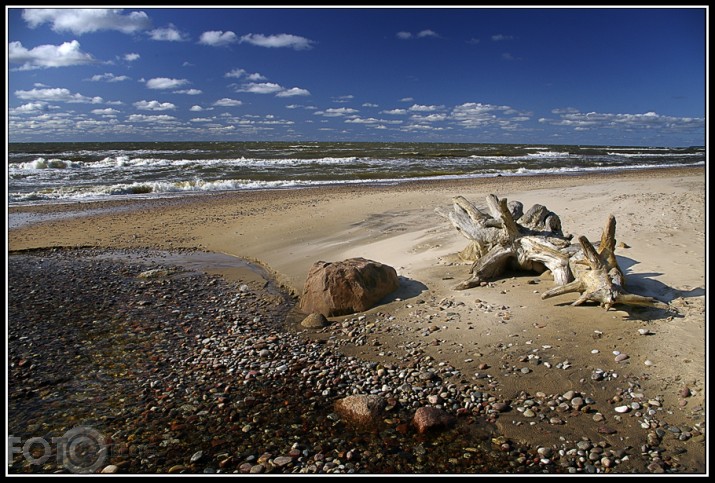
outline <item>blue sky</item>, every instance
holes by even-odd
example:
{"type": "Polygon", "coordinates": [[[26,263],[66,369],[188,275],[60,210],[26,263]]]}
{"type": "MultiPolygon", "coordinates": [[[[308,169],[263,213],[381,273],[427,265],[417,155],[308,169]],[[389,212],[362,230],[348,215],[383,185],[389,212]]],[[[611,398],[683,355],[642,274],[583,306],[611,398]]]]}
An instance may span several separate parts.
{"type": "Polygon", "coordinates": [[[27,9],[9,6],[7,10],[7,55],[8,142],[253,140],[474,142],[676,146],[705,145],[707,8],[357,8],[223,8],[27,9]]]}

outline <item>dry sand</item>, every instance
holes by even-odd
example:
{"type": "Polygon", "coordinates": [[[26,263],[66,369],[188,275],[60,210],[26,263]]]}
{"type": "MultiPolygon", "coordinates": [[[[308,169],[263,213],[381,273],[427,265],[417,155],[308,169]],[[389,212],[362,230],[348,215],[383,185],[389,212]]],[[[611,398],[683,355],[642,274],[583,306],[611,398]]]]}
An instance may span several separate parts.
{"type": "MultiPolygon", "coordinates": [[[[704,169],[676,169],[573,176],[501,177],[463,181],[413,183],[389,187],[348,187],[213,194],[170,199],[11,208],[9,221],[23,219],[22,225],[8,231],[9,250],[58,246],[198,248],[255,260],[268,268],[285,287],[299,296],[310,265],[319,260],[332,261],[361,256],[393,266],[404,281],[399,292],[365,315],[379,312],[391,314],[402,329],[374,334],[379,344],[343,349],[372,361],[390,358],[411,343],[423,343],[426,352],[437,360],[450,363],[467,375],[477,374],[480,363],[500,382],[496,390],[506,397],[516,397],[520,392],[560,394],[572,389],[603,403],[629,389],[627,381],[637,381],[646,398],[662,399],[662,416],[670,425],[690,428],[705,420],[706,394],[706,178],[704,169]],[[470,266],[455,257],[467,242],[435,209],[450,210],[452,196],[461,195],[482,207],[488,193],[523,202],[525,209],[538,202],[559,215],[565,232],[598,240],[609,213],[617,218],[616,240],[628,246],[615,251],[631,292],[669,302],[674,312],[617,306],[609,311],[595,305],[571,306],[575,293],[541,301],[539,294],[554,286],[549,278],[527,273],[511,274],[484,287],[455,292],[454,285],[467,278],[470,266]],[[595,368],[618,373],[619,379],[597,382],[590,377],[595,368]],[[524,358],[535,353],[553,366],[531,365],[524,358]],[[614,362],[614,350],[630,355],[626,362],[614,362]],[[567,371],[554,367],[565,360],[571,364],[567,371]],[[653,335],[641,336],[637,330],[646,328],[653,335]],[[692,396],[681,397],[683,387],[689,388],[692,396]],[[530,374],[513,369],[530,366],[530,374]]],[[[628,440],[637,449],[647,434],[633,413],[617,417],[612,404],[602,410],[607,422],[619,430],[613,435],[596,434],[596,425],[587,414],[562,426],[515,424],[516,417],[505,415],[499,418],[499,430],[507,437],[542,445],[589,436],[594,441],[628,440]]],[[[703,437],[688,440],[685,452],[678,456],[689,469],[706,469],[705,442],[703,437]]],[[[246,270],[223,270],[228,278],[250,277],[246,270]]],[[[335,333],[329,330],[305,335],[323,338],[335,333]]]]}

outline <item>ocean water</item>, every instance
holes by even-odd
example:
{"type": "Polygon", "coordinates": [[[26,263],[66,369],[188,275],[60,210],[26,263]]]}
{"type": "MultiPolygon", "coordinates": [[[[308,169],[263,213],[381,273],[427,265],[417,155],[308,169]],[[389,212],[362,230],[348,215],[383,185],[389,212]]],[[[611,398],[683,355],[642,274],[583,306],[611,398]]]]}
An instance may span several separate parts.
{"type": "Polygon", "coordinates": [[[349,184],[394,184],[411,180],[450,179],[502,176],[530,176],[542,174],[569,174],[612,170],[704,166],[706,154],[704,147],[679,148],[552,145],[458,144],[436,143],[264,142],[144,142],[140,143],[12,143],[8,145],[7,189],[9,205],[86,201],[139,197],[176,196],[199,192],[271,189],[292,189],[320,185],[349,184]]]}

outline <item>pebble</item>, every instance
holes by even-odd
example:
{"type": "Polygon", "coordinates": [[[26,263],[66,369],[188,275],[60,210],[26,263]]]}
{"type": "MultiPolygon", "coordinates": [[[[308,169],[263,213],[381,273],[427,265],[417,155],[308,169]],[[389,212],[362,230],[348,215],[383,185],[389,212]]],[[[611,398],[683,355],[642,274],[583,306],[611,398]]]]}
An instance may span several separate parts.
{"type": "MultiPolygon", "coordinates": [[[[540,425],[572,425],[578,409],[610,403],[585,397],[586,387],[571,389],[560,396],[539,392],[506,399],[500,394],[499,378],[480,372],[480,377],[464,377],[448,363],[429,358],[418,344],[406,348],[394,364],[386,356],[379,364],[339,353],[340,345],[371,347],[370,332],[389,328],[390,314],[359,315],[309,332],[325,336],[320,340],[301,338],[283,329],[285,303],[277,291],[268,297],[265,289],[254,290],[246,284],[230,286],[222,280],[203,275],[137,280],[134,275],[156,268],[146,263],[74,257],[54,279],[29,271],[21,276],[11,270],[13,283],[8,289],[10,319],[25,303],[51,304],[49,315],[37,309],[45,330],[33,334],[31,326],[9,327],[9,359],[23,361],[9,369],[11,379],[22,375],[27,386],[41,382],[29,369],[39,358],[36,350],[24,350],[25,341],[45,341],[49,331],[52,361],[65,372],[104,381],[92,392],[93,404],[42,403],[10,394],[12,404],[22,404],[38,420],[51,413],[57,421],[83,407],[95,418],[110,415],[103,423],[112,428],[113,441],[127,444],[126,457],[114,452],[105,469],[115,465],[123,473],[199,472],[214,473],[478,473],[548,472],[559,465],[569,473],[617,472],[620,459],[598,450],[584,453],[585,460],[577,464],[572,451],[591,450],[593,443],[584,440],[565,446],[541,446],[529,458],[527,450],[505,439],[494,447],[504,458],[488,463],[480,453],[465,450],[463,434],[445,429],[427,438],[421,456],[415,447],[414,428],[407,423],[416,408],[433,403],[462,421],[487,419],[490,423],[516,407],[537,431],[540,425]],[[382,428],[352,433],[340,417],[331,418],[330,402],[351,394],[379,394],[389,401],[382,428]],[[104,362],[103,375],[85,363],[72,362],[88,345],[104,362]],[[82,331],[62,331],[64,319],[52,321],[52,313],[64,304],[82,331]],[[71,296],[67,280],[75,280],[76,286],[95,286],[91,297],[71,296]],[[414,454],[414,460],[398,458],[400,450],[414,454]],[[30,295],[37,280],[44,280],[42,289],[30,295]],[[95,338],[91,328],[103,328],[102,338],[95,338]]],[[[685,427],[666,426],[671,439],[693,438],[685,427]]],[[[552,368],[543,353],[529,353],[523,361],[552,368]]],[[[656,411],[662,406],[656,399],[643,397],[640,404],[656,411]]],[[[509,365],[507,373],[530,373],[532,368],[509,365]]],[[[599,369],[599,380],[610,381],[618,375],[599,369]]],[[[579,362],[562,361],[556,367],[580,369],[579,362]]],[[[626,392],[620,405],[636,409],[626,392]]],[[[65,263],[62,256],[42,254],[55,263],[65,263]]],[[[600,434],[613,434],[613,428],[599,426],[600,434]]],[[[12,419],[18,412],[10,410],[12,425],[29,424],[12,419]]],[[[592,420],[600,422],[606,419],[597,411],[592,420]]],[[[482,361],[477,368],[483,372],[490,366],[482,361]]],[[[535,344],[539,351],[553,346],[535,344]]],[[[7,469],[19,471],[14,462],[7,469]]],[[[14,392],[23,385],[10,385],[14,392]]]]}

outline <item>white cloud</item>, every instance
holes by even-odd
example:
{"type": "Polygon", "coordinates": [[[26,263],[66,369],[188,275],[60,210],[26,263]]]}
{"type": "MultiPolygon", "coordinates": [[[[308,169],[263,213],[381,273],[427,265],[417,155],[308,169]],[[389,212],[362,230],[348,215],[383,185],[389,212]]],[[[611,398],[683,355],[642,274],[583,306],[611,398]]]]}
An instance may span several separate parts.
{"type": "Polygon", "coordinates": [[[132,33],[150,28],[151,23],[146,13],[139,11],[134,11],[124,15],[124,9],[102,9],[98,8],[78,9],[41,9],[30,8],[23,10],[22,18],[28,23],[30,28],[35,28],[45,23],[49,23],[54,32],[71,32],[78,35],[103,30],[115,30],[127,34],[132,33]]]}
{"type": "Polygon", "coordinates": [[[199,42],[201,44],[212,46],[224,46],[232,44],[238,42],[239,40],[235,33],[231,31],[208,31],[201,34],[199,42]]]}
{"type": "Polygon", "coordinates": [[[406,97],[399,100],[402,102],[410,102],[414,101],[414,98],[410,97],[406,97]]]}
{"type": "Polygon", "coordinates": [[[130,62],[132,62],[138,60],[140,57],[140,55],[136,53],[129,53],[124,55],[124,60],[130,62]]]}
{"type": "Polygon", "coordinates": [[[432,112],[441,109],[445,108],[444,107],[443,105],[425,105],[413,104],[409,109],[410,111],[417,112],[432,112]]]}
{"type": "Polygon", "coordinates": [[[116,76],[111,73],[106,73],[104,74],[99,74],[92,76],[89,80],[93,82],[107,82],[111,83],[116,82],[120,82],[131,79],[127,76],[116,76]]]}
{"type": "Polygon", "coordinates": [[[362,107],[376,108],[380,106],[378,104],[370,103],[364,103],[363,102],[362,107]]]}
{"type": "Polygon", "coordinates": [[[400,120],[391,120],[377,119],[372,117],[366,118],[355,117],[350,119],[346,119],[344,122],[348,123],[363,124],[369,125],[381,123],[384,124],[401,124],[404,122],[400,120]]]}
{"type": "Polygon", "coordinates": [[[381,111],[382,114],[397,115],[402,115],[407,114],[408,111],[405,109],[393,109],[391,110],[387,110],[381,111]]]}
{"type": "Polygon", "coordinates": [[[189,122],[211,122],[214,120],[210,118],[193,118],[189,120],[191,121],[189,122]]]}
{"type": "Polygon", "coordinates": [[[417,35],[418,38],[433,37],[439,37],[439,35],[435,32],[429,29],[427,29],[419,32],[417,35]]]}
{"type": "Polygon", "coordinates": [[[191,88],[193,89],[189,89],[173,91],[173,93],[177,94],[194,95],[198,95],[202,93],[202,91],[198,89],[195,89],[191,88]]]}
{"type": "Polygon", "coordinates": [[[307,50],[312,48],[312,46],[315,42],[303,37],[290,34],[267,35],[259,34],[254,34],[250,33],[241,37],[240,42],[245,42],[253,45],[270,48],[279,48],[283,47],[292,48],[296,50],[307,50]]]}
{"type": "Polygon", "coordinates": [[[514,39],[514,37],[509,35],[499,34],[495,34],[497,35],[492,35],[491,40],[496,42],[501,41],[510,40],[514,39]]]}
{"type": "Polygon", "coordinates": [[[117,110],[112,108],[107,108],[103,109],[95,109],[91,111],[92,114],[104,116],[114,116],[120,112],[120,111],[117,110]]]}
{"type": "Polygon", "coordinates": [[[225,74],[224,73],[224,77],[229,78],[239,78],[246,74],[246,70],[239,68],[235,68],[225,74]]]}
{"type": "Polygon", "coordinates": [[[489,125],[493,125],[505,130],[514,130],[519,126],[514,123],[524,122],[530,119],[530,113],[521,113],[508,106],[477,103],[470,102],[455,106],[450,114],[449,118],[456,121],[464,128],[477,128],[489,125]]]}
{"type": "Polygon", "coordinates": [[[133,105],[140,110],[144,110],[159,111],[170,110],[177,109],[175,105],[169,102],[161,103],[155,100],[149,101],[144,100],[133,103],[133,105]]]}
{"type": "Polygon", "coordinates": [[[185,79],[175,79],[169,78],[162,77],[158,78],[153,78],[145,82],[148,89],[171,89],[179,87],[184,85],[189,82],[185,79]]]}
{"type": "Polygon", "coordinates": [[[72,94],[67,88],[47,88],[45,89],[34,89],[27,91],[20,90],[15,92],[15,94],[19,99],[28,100],[39,100],[53,102],[82,103],[90,103],[95,104],[104,102],[101,97],[87,97],[80,94],[72,94]]]}
{"type": "Polygon", "coordinates": [[[190,108],[190,111],[195,112],[200,112],[204,110],[201,106],[197,105],[195,105],[190,108]]]}
{"type": "Polygon", "coordinates": [[[213,106],[226,107],[234,107],[242,105],[242,101],[228,98],[222,98],[215,102],[213,106]]]}
{"type": "Polygon", "coordinates": [[[10,42],[8,46],[8,60],[12,63],[22,63],[20,70],[29,70],[54,67],[63,67],[92,64],[97,62],[91,55],[80,50],[80,43],[74,39],[73,41],[64,43],[58,46],[52,45],[40,45],[29,50],[22,46],[21,42],[10,42]]]}
{"type": "Polygon", "coordinates": [[[278,84],[272,83],[249,83],[242,86],[236,91],[241,92],[246,92],[260,94],[270,94],[279,92],[284,90],[284,88],[278,84]]]}
{"type": "Polygon", "coordinates": [[[354,95],[345,95],[341,96],[335,97],[332,98],[333,102],[338,103],[346,103],[354,99],[354,95]]]}
{"type": "Polygon", "coordinates": [[[253,73],[249,74],[246,70],[240,68],[236,68],[225,74],[224,73],[224,77],[231,78],[239,78],[244,77],[248,80],[253,81],[257,81],[264,80],[267,78],[259,73],[253,73]]]}
{"type": "Polygon", "coordinates": [[[181,32],[173,25],[170,24],[169,27],[163,28],[158,28],[150,31],[149,35],[152,40],[161,41],[183,41],[188,40],[188,35],[181,32]]]}
{"type": "Polygon", "coordinates": [[[288,89],[286,89],[277,93],[275,97],[284,97],[303,96],[307,96],[311,93],[306,89],[295,87],[288,89]]]}
{"type": "Polygon", "coordinates": [[[24,104],[18,107],[10,110],[13,114],[33,114],[47,110],[47,104],[44,102],[29,102],[31,103],[24,104]]]}
{"type": "Polygon", "coordinates": [[[569,108],[562,110],[555,109],[551,111],[561,116],[556,120],[543,118],[539,119],[539,123],[546,123],[557,126],[573,127],[578,130],[586,130],[590,128],[603,128],[625,130],[658,130],[678,132],[693,130],[698,131],[704,127],[705,123],[704,118],[664,116],[652,111],[640,114],[620,114],[591,112],[585,113],[569,108]]]}
{"type": "Polygon", "coordinates": [[[176,121],[176,119],[174,116],[166,115],[153,115],[133,114],[127,118],[129,122],[141,122],[162,123],[166,123],[176,121]]]}
{"type": "Polygon", "coordinates": [[[414,38],[420,38],[433,37],[437,38],[440,36],[436,32],[430,29],[425,29],[413,35],[411,32],[403,31],[397,32],[396,37],[402,40],[406,40],[414,38]]]}
{"type": "Polygon", "coordinates": [[[317,111],[313,114],[317,115],[321,115],[327,117],[339,117],[359,112],[358,110],[350,108],[330,108],[323,111],[317,111]]]}
{"type": "Polygon", "coordinates": [[[419,122],[436,122],[445,120],[447,118],[446,114],[440,113],[439,114],[435,113],[436,114],[430,114],[426,116],[418,115],[414,115],[410,117],[411,120],[419,122]]]}

